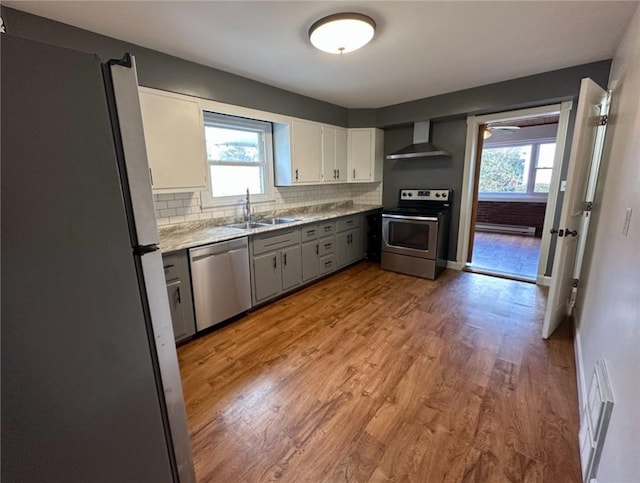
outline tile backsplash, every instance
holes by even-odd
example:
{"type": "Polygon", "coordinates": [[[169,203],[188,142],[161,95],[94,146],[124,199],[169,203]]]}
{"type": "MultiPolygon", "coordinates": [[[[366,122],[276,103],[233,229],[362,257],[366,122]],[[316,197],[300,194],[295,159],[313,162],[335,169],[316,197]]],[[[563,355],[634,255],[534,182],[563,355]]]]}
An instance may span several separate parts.
{"type": "MultiPolygon", "coordinates": [[[[380,205],[382,201],[382,182],[375,183],[362,183],[308,186],[280,187],[274,188],[274,201],[270,202],[251,203],[256,215],[265,212],[271,212],[291,209],[306,206],[348,201],[358,204],[380,205]]],[[[202,208],[200,192],[185,192],[170,194],[154,194],[156,217],[159,226],[173,225],[186,222],[212,219],[217,218],[232,218],[243,219],[243,205],[241,204],[210,208],[202,208]]]]}

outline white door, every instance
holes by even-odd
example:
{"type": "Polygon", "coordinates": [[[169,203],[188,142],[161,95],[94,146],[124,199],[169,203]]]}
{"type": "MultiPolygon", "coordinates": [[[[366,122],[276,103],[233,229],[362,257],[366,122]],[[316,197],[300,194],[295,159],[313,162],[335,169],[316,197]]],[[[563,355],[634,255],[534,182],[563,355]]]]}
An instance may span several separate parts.
{"type": "Polygon", "coordinates": [[[598,174],[606,124],[601,122],[602,116],[607,116],[609,101],[607,93],[590,79],[584,78],[581,85],[566,183],[566,190],[561,213],[560,224],[557,228],[557,241],[551,283],[543,328],[543,338],[548,338],[567,315],[571,313],[575,300],[584,251],[586,243],[592,203],[598,174]]]}

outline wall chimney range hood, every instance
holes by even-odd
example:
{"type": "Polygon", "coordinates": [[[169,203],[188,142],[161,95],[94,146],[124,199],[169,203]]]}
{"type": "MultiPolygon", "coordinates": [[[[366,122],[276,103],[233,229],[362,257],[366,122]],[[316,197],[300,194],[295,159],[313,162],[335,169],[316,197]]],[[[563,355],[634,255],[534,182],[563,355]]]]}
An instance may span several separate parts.
{"type": "Polygon", "coordinates": [[[450,153],[439,148],[430,143],[430,121],[421,121],[414,124],[413,144],[405,147],[386,156],[387,160],[412,159],[419,159],[438,156],[449,156],[450,153]]]}

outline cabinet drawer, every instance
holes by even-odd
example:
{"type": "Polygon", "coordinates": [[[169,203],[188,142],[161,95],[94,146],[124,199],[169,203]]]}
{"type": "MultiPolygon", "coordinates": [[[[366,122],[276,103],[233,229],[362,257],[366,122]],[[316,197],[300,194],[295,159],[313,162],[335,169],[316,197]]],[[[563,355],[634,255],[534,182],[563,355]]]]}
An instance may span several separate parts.
{"type": "Polygon", "coordinates": [[[337,220],[337,232],[341,232],[360,226],[360,216],[351,216],[349,217],[345,217],[337,220]]]}
{"type": "Polygon", "coordinates": [[[320,238],[319,243],[319,256],[321,257],[325,256],[334,252],[335,246],[335,237],[332,236],[320,238]]]}
{"type": "Polygon", "coordinates": [[[291,245],[300,243],[301,238],[300,229],[298,228],[285,230],[257,235],[253,237],[253,254],[256,255],[275,250],[291,245]]]}
{"type": "Polygon", "coordinates": [[[175,255],[168,255],[163,257],[163,261],[165,280],[168,281],[179,279],[178,261],[178,257],[175,255]]]}
{"type": "Polygon", "coordinates": [[[325,236],[332,235],[335,233],[335,222],[333,221],[329,221],[327,222],[323,222],[318,225],[318,236],[321,237],[325,236]]]}
{"type": "Polygon", "coordinates": [[[334,253],[320,258],[320,262],[319,273],[324,274],[334,271],[336,267],[336,262],[334,253]]]}
{"type": "Polygon", "coordinates": [[[310,241],[318,239],[318,225],[314,224],[309,224],[311,225],[306,225],[301,228],[301,236],[302,242],[310,241]]]}

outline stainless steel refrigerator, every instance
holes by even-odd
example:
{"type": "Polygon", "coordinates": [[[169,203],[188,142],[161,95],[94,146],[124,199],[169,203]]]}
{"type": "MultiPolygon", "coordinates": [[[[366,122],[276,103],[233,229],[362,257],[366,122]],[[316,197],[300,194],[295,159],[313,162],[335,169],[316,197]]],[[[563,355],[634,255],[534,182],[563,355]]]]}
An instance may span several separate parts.
{"type": "Polygon", "coordinates": [[[181,383],[160,254],[139,103],[135,60],[130,56],[103,64],[96,56],[2,34],[1,41],[1,473],[2,481],[145,482],[194,481],[194,476],[181,383]]]}

